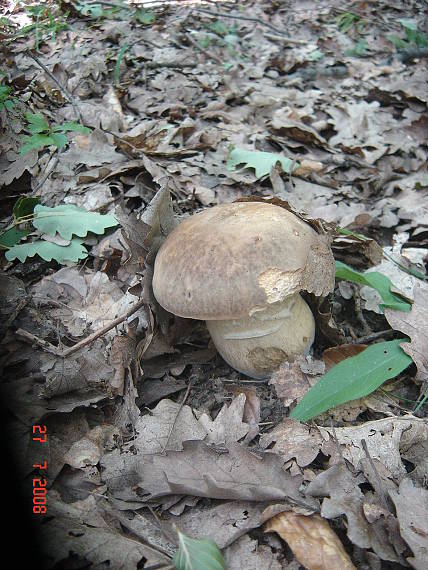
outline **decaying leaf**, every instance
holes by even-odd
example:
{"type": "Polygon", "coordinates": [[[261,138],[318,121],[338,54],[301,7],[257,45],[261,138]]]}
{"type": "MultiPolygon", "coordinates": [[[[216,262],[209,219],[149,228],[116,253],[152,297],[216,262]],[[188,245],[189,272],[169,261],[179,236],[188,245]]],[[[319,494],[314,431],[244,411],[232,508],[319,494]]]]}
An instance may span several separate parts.
{"type": "Polygon", "coordinates": [[[302,371],[301,365],[307,364],[305,357],[298,357],[292,363],[286,362],[282,363],[278,371],[273,373],[269,383],[274,385],[277,395],[283,402],[285,406],[289,406],[294,402],[301,399],[308,389],[316,383],[317,375],[324,373],[324,363],[320,361],[319,366],[314,367],[313,365],[308,369],[306,373],[302,371]]]}
{"type": "Polygon", "coordinates": [[[382,519],[382,525],[377,525],[376,529],[370,524],[365,516],[363,508],[364,502],[364,496],[359,486],[365,482],[365,478],[360,474],[353,475],[344,462],[339,462],[320,474],[307,486],[306,494],[318,497],[324,497],[321,510],[321,517],[329,519],[333,519],[341,515],[345,515],[347,519],[347,534],[352,543],[362,548],[372,548],[381,559],[392,561],[402,561],[401,552],[401,542],[395,549],[395,544],[391,544],[391,537],[388,524],[388,519],[382,519]]]}
{"type": "Polygon", "coordinates": [[[428,505],[428,492],[426,489],[415,487],[410,479],[404,479],[401,483],[398,491],[390,491],[390,495],[395,505],[400,526],[401,535],[413,551],[413,557],[406,558],[412,567],[418,570],[425,570],[428,557],[428,523],[427,519],[428,505]]]}
{"type": "Polygon", "coordinates": [[[277,532],[289,545],[296,557],[303,566],[309,570],[354,570],[355,567],[339,539],[326,521],[316,514],[305,516],[289,511],[275,516],[266,523],[264,528],[265,532],[277,532]]]}
{"type": "Polygon", "coordinates": [[[49,496],[49,520],[43,521],[47,524],[40,524],[37,530],[40,543],[46,554],[46,558],[52,564],[62,561],[71,553],[85,558],[96,565],[105,564],[125,570],[136,570],[142,560],[151,564],[156,564],[168,562],[169,558],[152,548],[134,539],[124,535],[109,523],[108,517],[104,518],[102,510],[98,508],[94,497],[90,495],[87,499],[69,504],[63,502],[56,493],[52,492],[49,496]]]}
{"type": "Polygon", "coordinates": [[[137,469],[140,479],[139,485],[142,492],[153,498],[157,498],[172,494],[187,494],[210,498],[261,501],[281,499],[312,508],[317,503],[306,499],[298,490],[302,478],[291,476],[282,469],[283,461],[276,454],[264,453],[261,459],[237,443],[229,445],[227,452],[218,452],[199,441],[188,441],[183,443],[183,451],[179,452],[170,451],[165,455],[150,455],[140,462],[137,469]]]}
{"type": "Polygon", "coordinates": [[[427,350],[428,344],[428,285],[422,282],[415,285],[414,290],[414,302],[412,309],[409,313],[404,313],[400,311],[386,310],[385,315],[388,321],[393,328],[407,334],[411,339],[411,343],[402,343],[401,347],[413,360],[416,364],[418,369],[417,379],[424,381],[428,380],[428,354],[427,350]]]}
{"type": "Polygon", "coordinates": [[[225,550],[225,559],[228,570],[241,570],[245,567],[245,570],[282,570],[283,566],[279,560],[278,554],[275,554],[269,546],[259,545],[257,541],[246,535],[238,539],[225,550]]]}
{"type": "Polygon", "coordinates": [[[369,422],[356,426],[331,428],[327,427],[319,427],[319,433],[323,438],[334,439],[342,446],[343,457],[347,459],[355,468],[359,467],[360,461],[368,457],[361,442],[365,440],[371,459],[380,463],[394,479],[400,481],[407,473],[400,455],[401,438],[404,432],[417,430],[419,422],[415,419],[413,425],[411,416],[401,418],[387,418],[369,422]]]}
{"type": "Polygon", "coordinates": [[[317,456],[323,443],[323,439],[321,434],[317,427],[313,428],[290,418],[284,418],[281,423],[274,427],[274,429],[262,435],[260,439],[260,445],[264,448],[269,448],[283,458],[285,462],[295,457],[298,466],[304,467],[310,464],[317,456]],[[274,442],[274,447],[269,447],[274,442]]]}
{"type": "Polygon", "coordinates": [[[199,422],[207,430],[206,442],[211,444],[222,445],[238,441],[249,432],[249,425],[242,421],[246,398],[245,394],[239,394],[232,402],[229,407],[225,404],[218,414],[214,422],[209,418],[207,414],[202,414],[199,418],[199,422]]]}

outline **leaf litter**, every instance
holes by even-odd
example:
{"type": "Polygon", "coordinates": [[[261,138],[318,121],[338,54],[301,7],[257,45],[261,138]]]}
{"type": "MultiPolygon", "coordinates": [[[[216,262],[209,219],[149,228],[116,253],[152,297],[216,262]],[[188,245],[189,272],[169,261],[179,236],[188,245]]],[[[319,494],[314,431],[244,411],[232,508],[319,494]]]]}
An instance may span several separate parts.
{"type": "Polygon", "coordinates": [[[153,7],[63,2],[63,10],[48,2],[35,21],[27,5],[6,6],[0,25],[2,60],[0,89],[2,229],[18,228],[7,239],[23,238],[22,262],[2,257],[2,399],[13,419],[7,424],[25,499],[31,505],[32,479],[47,477],[47,518],[32,513],[45,567],[105,566],[116,568],[170,568],[179,543],[175,527],[189,540],[211,538],[221,550],[228,568],[391,568],[423,568],[427,557],[427,373],[426,256],[428,218],[426,57],[422,2],[399,5],[357,3],[348,9],[335,3],[289,3],[285,12],[278,3],[251,1],[243,13],[235,3],[200,4],[155,2],[153,7]],[[170,316],[156,303],[151,286],[155,254],[179,220],[205,208],[237,200],[265,198],[293,211],[317,227],[330,228],[336,260],[369,279],[371,287],[358,280],[337,280],[334,293],[320,306],[312,305],[318,328],[312,355],[283,365],[265,382],[254,383],[229,367],[214,351],[203,323],[170,316]],[[333,409],[315,408],[313,420],[303,423],[289,417],[318,379],[338,375],[347,359],[364,356],[366,347],[382,348],[381,343],[393,343],[402,367],[386,384],[384,374],[371,394],[357,389],[333,409]],[[25,226],[14,226],[13,205],[22,196],[39,199],[35,214],[47,207],[77,212],[64,225],[41,227],[42,248],[25,226]],[[45,133],[61,133],[61,148],[46,146],[21,154],[28,127],[42,116],[45,133]],[[109,215],[104,226],[81,226],[86,213],[109,215]],[[35,424],[48,427],[47,446],[32,437],[35,424]],[[390,301],[412,309],[407,312],[381,306],[386,295],[390,301]],[[90,128],[90,132],[67,130],[75,122],[90,128]],[[374,284],[372,271],[383,273],[382,287],[374,284]],[[18,33],[21,20],[31,24],[25,34],[18,33]],[[57,238],[64,226],[66,243],[57,238]],[[46,458],[46,469],[33,467],[46,458]],[[66,254],[67,242],[78,249],[66,254]]]}

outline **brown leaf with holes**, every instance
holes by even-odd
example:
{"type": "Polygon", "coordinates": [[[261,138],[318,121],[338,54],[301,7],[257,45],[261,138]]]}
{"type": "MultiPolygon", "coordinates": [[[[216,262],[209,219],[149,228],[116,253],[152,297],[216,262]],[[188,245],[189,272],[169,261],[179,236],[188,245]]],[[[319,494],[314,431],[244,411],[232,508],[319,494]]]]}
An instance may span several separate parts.
{"type": "Polygon", "coordinates": [[[349,570],[356,569],[339,539],[326,521],[316,514],[309,516],[297,514],[292,511],[283,512],[269,520],[265,525],[265,532],[275,531],[287,542],[299,562],[309,570],[349,570]]]}

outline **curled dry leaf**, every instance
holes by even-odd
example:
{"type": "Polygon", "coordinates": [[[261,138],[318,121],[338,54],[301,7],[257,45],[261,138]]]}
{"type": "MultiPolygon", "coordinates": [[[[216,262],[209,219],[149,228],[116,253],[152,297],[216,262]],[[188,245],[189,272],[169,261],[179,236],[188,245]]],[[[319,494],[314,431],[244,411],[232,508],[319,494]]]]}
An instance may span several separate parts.
{"type": "Polygon", "coordinates": [[[260,400],[254,387],[241,387],[237,386],[235,387],[231,387],[231,391],[236,395],[243,393],[246,397],[242,419],[245,423],[249,425],[249,431],[245,439],[246,444],[259,434],[259,424],[261,416],[260,413],[260,400]]]}
{"type": "Polygon", "coordinates": [[[265,524],[265,532],[275,531],[287,542],[299,562],[309,570],[353,570],[355,567],[337,536],[326,521],[316,514],[305,516],[289,511],[275,516],[265,524]]]}
{"type": "Polygon", "coordinates": [[[246,395],[241,393],[233,400],[228,407],[225,403],[213,422],[206,412],[199,417],[199,422],[207,432],[205,439],[206,442],[211,444],[222,445],[237,441],[244,437],[249,432],[249,425],[242,421],[246,399],[246,395]]]}
{"type": "Polygon", "coordinates": [[[360,548],[371,548],[382,560],[401,562],[405,561],[401,556],[401,541],[395,541],[390,532],[390,521],[384,517],[375,525],[371,525],[365,516],[363,508],[365,498],[359,486],[367,480],[361,473],[356,474],[352,473],[345,462],[341,461],[318,475],[306,488],[306,496],[325,497],[322,503],[321,516],[327,519],[333,519],[345,514],[347,521],[347,536],[352,543],[360,548]]]}
{"type": "Polygon", "coordinates": [[[126,370],[130,365],[135,353],[135,348],[136,344],[135,337],[135,329],[129,329],[134,332],[132,336],[128,334],[127,336],[118,335],[113,339],[110,357],[110,364],[115,370],[114,377],[111,381],[110,385],[112,389],[113,395],[123,395],[125,375],[126,370]]]}

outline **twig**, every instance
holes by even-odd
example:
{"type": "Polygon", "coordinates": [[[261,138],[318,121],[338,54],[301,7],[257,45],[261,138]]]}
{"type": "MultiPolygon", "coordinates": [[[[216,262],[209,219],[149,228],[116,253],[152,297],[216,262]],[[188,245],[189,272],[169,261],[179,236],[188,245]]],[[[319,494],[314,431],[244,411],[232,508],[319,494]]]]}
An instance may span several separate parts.
{"type": "Polygon", "coordinates": [[[306,45],[308,42],[305,40],[293,39],[283,35],[276,35],[268,33],[265,33],[264,36],[268,39],[275,41],[288,43],[296,45],[306,45]]]}
{"type": "Polygon", "coordinates": [[[189,43],[195,47],[203,53],[208,57],[215,60],[215,61],[221,65],[223,65],[223,62],[220,57],[204,48],[198,44],[195,40],[188,35],[186,39],[189,43]]]}
{"type": "Polygon", "coordinates": [[[356,344],[364,344],[373,340],[375,340],[379,338],[390,336],[396,332],[392,329],[389,329],[385,330],[372,333],[362,337],[355,339],[354,342],[356,344]]]}
{"type": "Polygon", "coordinates": [[[22,329],[16,330],[16,335],[29,343],[38,345],[42,349],[55,355],[58,357],[63,358],[67,357],[85,346],[90,344],[116,326],[127,319],[146,303],[145,300],[141,299],[123,315],[117,318],[107,325],[87,337],[81,341],[72,346],[62,350],[48,342],[22,329]]]}
{"type": "Polygon", "coordinates": [[[270,29],[276,33],[281,35],[282,40],[290,43],[299,44],[304,44],[308,43],[304,40],[298,40],[287,37],[285,35],[282,31],[265,21],[255,17],[244,16],[240,15],[236,15],[227,13],[215,12],[202,8],[193,8],[193,10],[204,13],[208,14],[215,17],[222,17],[235,19],[253,22],[257,24],[264,26],[270,29]]]}
{"type": "Polygon", "coordinates": [[[73,97],[68,91],[55,77],[45,65],[41,62],[37,56],[33,54],[29,51],[25,53],[34,60],[43,70],[57,86],[71,104],[76,115],[82,124],[84,124],[81,114],[73,97]]]}
{"type": "Polygon", "coordinates": [[[186,390],[186,392],[179,406],[179,408],[172,423],[168,434],[167,439],[160,453],[164,453],[171,437],[174,428],[182,408],[187,398],[190,391],[190,389],[192,385],[192,380],[190,380],[186,390]]]}

